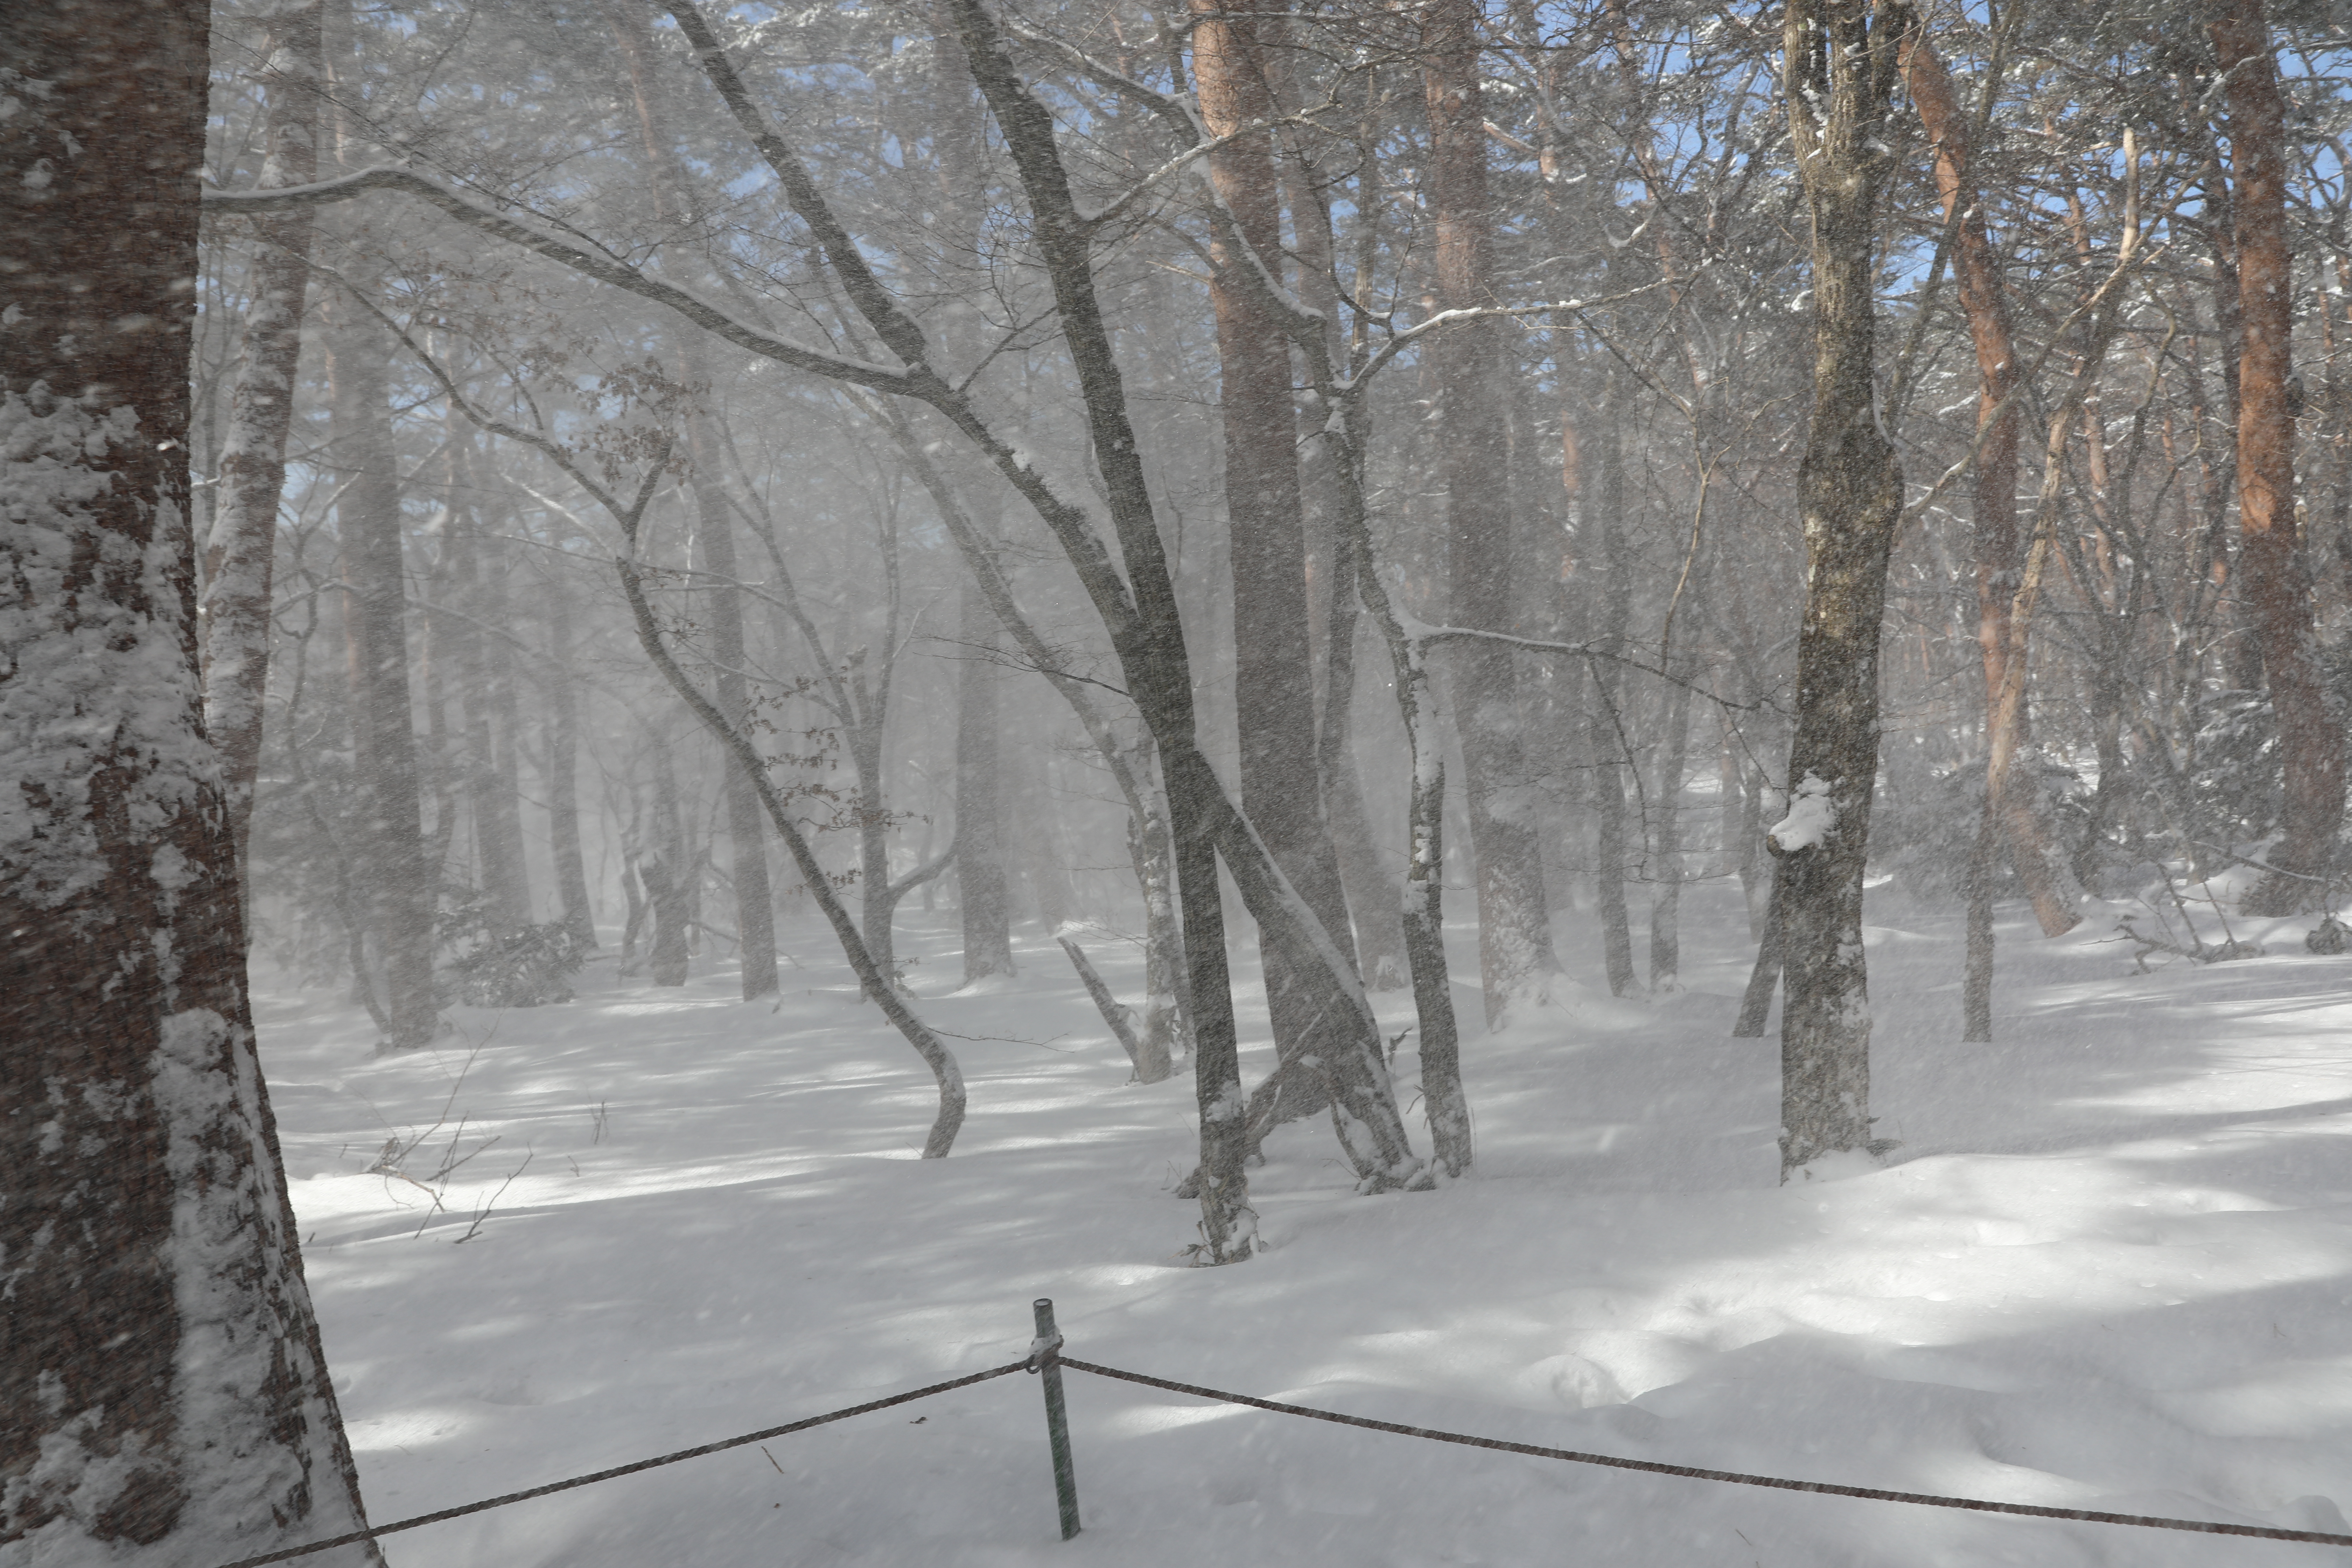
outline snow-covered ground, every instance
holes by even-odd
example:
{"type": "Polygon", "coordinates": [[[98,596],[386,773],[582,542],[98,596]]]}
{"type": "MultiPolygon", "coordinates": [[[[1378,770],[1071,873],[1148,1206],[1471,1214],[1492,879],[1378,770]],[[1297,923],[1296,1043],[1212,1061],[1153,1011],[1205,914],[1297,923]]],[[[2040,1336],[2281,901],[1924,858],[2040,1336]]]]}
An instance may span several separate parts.
{"type": "MultiPolygon", "coordinates": [[[[950,927],[914,930],[917,988],[971,1078],[971,1117],[950,1161],[915,1159],[934,1100],[927,1073],[856,992],[821,931],[793,932],[782,1003],[740,1004],[727,968],[664,992],[593,967],[574,1005],[458,1017],[464,1036],[412,1057],[374,1058],[363,1017],[325,993],[262,992],[262,1043],[324,1331],[373,1518],[381,1522],[771,1425],[1018,1358],[1036,1295],[1054,1297],[1074,1356],[1390,1420],[1650,1459],[1933,1493],[2345,1531],[2352,1470],[2352,959],[2307,955],[2298,922],[2237,922],[2270,956],[2138,974],[2105,912],[2054,943],[2005,921],[1996,1046],[1958,1045],[1958,921],[1880,889],[1871,906],[1876,1111],[1898,1147],[1882,1171],[1781,1189],[1773,1179],[1777,1044],[1727,1038],[1748,954],[1721,888],[1688,895],[1687,992],[1652,1003],[1610,1002],[1585,962],[1598,946],[1575,914],[1559,923],[1584,995],[1505,1037],[1475,1037],[1476,994],[1461,988],[1479,1167],[1437,1194],[1353,1196],[1328,1124],[1285,1129],[1252,1183],[1272,1250],[1237,1268],[1184,1268],[1197,1211],[1170,1192],[1192,1160],[1189,1079],[1137,1087],[1062,955],[1032,930],[1018,982],[987,995],[943,995],[958,968],[950,927]],[[462,1118],[458,1152],[499,1139],[447,1180],[446,1214],[370,1163],[443,1120],[404,1168],[429,1179],[462,1118]]],[[[389,1539],[394,1568],[734,1568],[737,1564],[1591,1565],[1645,1568],[2335,1563],[2329,1549],[1759,1491],[1450,1447],[1181,1398],[1072,1373],[1067,1379],[1085,1534],[1058,1542],[1037,1384],[1026,1376],[389,1539]]],[[[1133,950],[1086,944],[1122,996],[1141,989],[1133,950]]],[[[1244,1016],[1251,1081],[1269,1065],[1261,1014],[1244,1016]]],[[[1476,975],[1472,932],[1460,932],[1456,974],[1476,975]]]]}

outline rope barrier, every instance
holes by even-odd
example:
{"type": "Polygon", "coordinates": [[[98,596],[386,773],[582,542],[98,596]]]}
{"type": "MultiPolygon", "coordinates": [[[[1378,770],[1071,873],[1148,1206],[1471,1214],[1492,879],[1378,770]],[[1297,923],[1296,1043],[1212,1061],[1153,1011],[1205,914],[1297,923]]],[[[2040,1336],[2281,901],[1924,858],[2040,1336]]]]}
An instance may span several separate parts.
{"type": "Polygon", "coordinates": [[[783,1425],[289,1549],[242,1559],[221,1568],[257,1568],[771,1439],[1026,1371],[1045,1374],[1049,1429],[1065,1540],[1078,1532],[1077,1507],[1066,1434],[1058,1400],[1060,1367],[1185,1395],[1329,1423],[1459,1446],[1631,1471],[1776,1489],[1965,1510],[2336,1546],[2352,1547],[2352,1535],[1996,1501],[1770,1477],[1543,1447],[1340,1414],[1117,1369],[1061,1355],[1062,1337],[1054,1326],[1050,1300],[1034,1302],[1037,1333],[1024,1359],[971,1374],[783,1425]]]}
{"type": "Polygon", "coordinates": [[[1676,1477],[1772,1489],[1950,1509],[2339,1546],[2352,1546],[2352,1535],[2002,1502],[1782,1479],[1540,1447],[1354,1416],[1158,1378],[1058,1356],[1061,1366],[1113,1379],[1229,1404],[1423,1439],[1539,1458],[1676,1477]]]}
{"type": "Polygon", "coordinates": [[[242,1559],[221,1568],[256,1568],[562,1491],[787,1435],[975,1384],[992,1379],[1033,1368],[1026,1358],[969,1375],[791,1423],[551,1483],[349,1533],[305,1545],[242,1559]]]}

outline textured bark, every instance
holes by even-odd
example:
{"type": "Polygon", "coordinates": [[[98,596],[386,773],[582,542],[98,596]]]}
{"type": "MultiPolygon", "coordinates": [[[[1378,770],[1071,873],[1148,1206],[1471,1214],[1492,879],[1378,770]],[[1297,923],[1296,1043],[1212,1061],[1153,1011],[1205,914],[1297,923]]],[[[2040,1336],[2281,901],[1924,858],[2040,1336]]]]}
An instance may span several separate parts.
{"type": "Polygon", "coordinates": [[[967,583],[961,593],[960,637],[967,650],[959,674],[955,792],[957,827],[956,866],[963,942],[963,980],[968,984],[994,975],[1016,973],[1010,941],[1009,899],[1003,847],[1000,775],[998,671],[991,660],[972,655],[971,646],[986,641],[995,624],[977,581],[967,583]]]}
{"type": "MultiPolygon", "coordinates": [[[[314,208],[255,218],[257,247],[250,265],[250,292],[243,323],[242,355],[230,397],[229,426],[218,463],[217,506],[204,552],[201,627],[207,733],[221,752],[231,816],[242,865],[259,763],[271,625],[272,571],[301,338],[314,208]]],[[[266,100],[260,187],[308,184],[317,176],[323,68],[320,0],[295,0],[272,16],[269,50],[262,71],[266,100]]]]}
{"type": "MultiPolygon", "coordinates": [[[[1979,427],[1989,421],[1972,479],[1972,536],[1979,608],[1979,630],[1989,711],[1995,710],[2008,661],[2027,657],[2025,634],[2011,623],[2021,560],[2016,510],[2021,407],[2011,397],[2020,375],[2005,287],[1970,163],[1969,126],[1940,60],[1922,31],[1914,29],[1900,43],[1904,79],[1933,147],[1937,184],[1947,223],[1960,210],[1952,245],[1958,294],[1978,361],[1979,427]]],[[[2011,799],[2008,760],[2030,746],[2027,710],[2021,704],[2001,732],[1988,732],[1988,752],[2000,761],[1989,771],[1986,812],[2003,836],[2044,936],[2059,936],[2080,922],[2071,887],[2058,875],[2037,779],[2028,774],[2022,795],[2011,799]]]]}
{"type": "Polygon", "coordinates": [[[420,1047],[436,1032],[431,971],[434,870],[424,856],[416,754],[408,675],[399,476],[391,425],[385,340],[375,324],[345,301],[330,308],[327,359],[334,428],[332,457],[341,486],[336,513],[341,552],[343,609],[352,696],[356,819],[348,837],[355,891],[362,906],[371,984],[395,1047],[420,1047]]]}
{"type": "MultiPolygon", "coordinates": [[[[1288,337],[1256,287],[1240,272],[1252,265],[1281,266],[1281,204],[1271,133],[1240,135],[1209,155],[1210,178],[1237,232],[1213,237],[1211,299],[1216,324],[1233,613],[1241,805],[1289,882],[1337,939],[1349,934],[1347,900],[1322,808],[1312,643],[1288,337]]],[[[1213,136],[1231,135],[1276,113],[1267,39],[1255,13],[1231,11],[1219,0],[1193,0],[1192,71],[1202,120],[1213,136]]],[[[1320,1110],[1328,1100],[1319,1076],[1296,1068],[1303,1058],[1330,1055],[1333,1027],[1308,977],[1298,973],[1278,941],[1262,930],[1260,944],[1280,1072],[1252,1097],[1251,1121],[1262,1126],[1320,1110]]]]}
{"type": "Polygon", "coordinates": [[[2291,405],[2293,305],[2292,257],[2287,228],[2284,108],[2261,0],[2231,0],[2211,26],[2219,61],[2227,77],[2242,347],[2238,388],[2239,581],[2276,719],[2284,785],[2280,838],[2268,856],[2275,869],[2246,895],[2245,905],[2252,912],[2288,914],[2315,902],[2321,875],[2332,869],[2346,795],[2344,741],[2329,708],[2315,651],[2308,566],[2296,537],[2294,495],[2294,413],[2291,405]]]}
{"type": "Polygon", "coordinates": [[[361,1527],[363,1518],[311,1307],[250,1021],[234,826],[220,759],[203,734],[187,447],[198,191],[206,110],[207,18],[202,5],[48,0],[0,9],[0,61],[41,89],[11,88],[15,112],[0,123],[0,785],[13,799],[0,816],[0,1558],[25,1563],[225,1562],[361,1527]]]}
{"type": "Polygon", "coordinates": [[[1879,647],[1888,563],[1902,505],[1900,464],[1874,408],[1874,269],[1878,205],[1891,169],[1894,133],[1886,120],[1896,73],[1895,41],[1909,19],[1902,8],[1858,0],[1793,0],[1787,11],[1784,47],[1788,110],[1811,216],[1815,337],[1811,421],[1798,486],[1806,550],[1807,592],[1799,638],[1796,718],[1789,770],[1793,814],[1810,808],[1826,818],[1815,834],[1776,837],[1784,944],[1781,1163],[1784,1178],[1821,1156],[1869,1144],[1869,1007],[1861,925],[1864,876],[1879,741],[1879,647]]]}
{"type": "MultiPolygon", "coordinates": [[[[1522,1006],[1540,1001],[1548,978],[1559,969],[1551,943],[1543,878],[1538,799],[1524,739],[1513,654],[1500,645],[1471,641],[1450,655],[1454,714],[1462,742],[1469,834],[1477,873],[1481,973],[1488,1027],[1502,1028],[1522,1006]]],[[[1500,320],[1482,320],[1451,329],[1434,339],[1429,353],[1440,398],[1439,477],[1445,491],[1450,619],[1454,626],[1508,631],[1516,622],[1515,563],[1508,479],[1507,328],[1500,320]]],[[[1422,51],[1431,144],[1427,181],[1435,229],[1433,268],[1440,309],[1472,309],[1495,305],[1492,216],[1487,193],[1486,144],[1478,57],[1480,15],[1473,0],[1438,0],[1424,16],[1422,51]]]]}

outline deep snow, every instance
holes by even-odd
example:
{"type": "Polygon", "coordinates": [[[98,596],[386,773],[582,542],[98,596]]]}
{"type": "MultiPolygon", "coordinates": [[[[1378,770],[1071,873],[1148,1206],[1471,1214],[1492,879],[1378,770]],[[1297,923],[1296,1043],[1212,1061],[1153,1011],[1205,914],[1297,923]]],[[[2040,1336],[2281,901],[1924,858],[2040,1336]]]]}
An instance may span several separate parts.
{"type": "MultiPolygon", "coordinates": [[[[1183,1268],[1197,1211],[1170,1192],[1192,1158],[1190,1078],[1139,1087],[1061,953],[1030,928],[1018,980],[977,995],[940,995],[958,969],[951,927],[912,925],[919,1007],[964,1062],[971,1111],[950,1160],[915,1159],[934,1103],[928,1073],[856,991],[820,928],[792,931],[782,1004],[740,1004],[729,966],[665,992],[593,965],[578,1003],[498,1015],[459,1009],[461,1034],[413,1056],[373,1057],[365,1017],[325,992],[262,991],[260,1036],[326,1341],[373,1519],[381,1522],[771,1425],[1019,1357],[1035,1295],[1054,1297],[1071,1354],[1173,1378],[1409,1423],[1672,1462],[1928,1492],[2341,1531],[2352,1473],[2352,960],[2305,954],[2297,921],[2233,923],[2269,956],[2137,974],[2108,907],[2055,942],[2004,920],[1996,1046],[1959,1046],[1958,916],[1874,889],[1870,946],[1878,1131],[1901,1142],[1883,1171],[1781,1188],[1774,1184],[1776,1043],[1727,1039],[1748,955],[1726,888],[1687,889],[1685,992],[1616,1003],[1580,968],[1584,997],[1462,1054],[1479,1139],[1476,1173],[1433,1194],[1354,1196],[1328,1124],[1285,1129],[1252,1184],[1272,1250],[1240,1268],[1183,1268]],[[449,1122],[404,1165],[429,1177],[462,1115],[460,1151],[499,1138],[448,1180],[446,1214],[370,1163],[436,1121],[449,1122]]],[[[854,1421],[388,1539],[394,1568],[799,1564],[1604,1564],[1611,1568],[2322,1563],[2329,1549],[1783,1494],[1465,1450],[1191,1400],[1068,1373],[1084,1535],[1059,1542],[1036,1381],[1020,1375],[854,1421]]],[[[1140,994],[1140,955],[1100,935],[1081,940],[1122,998],[1140,994]]],[[[1244,1013],[1250,1080],[1269,1066],[1261,1010],[1244,1013]]],[[[1580,960],[1599,944],[1568,914],[1559,946],[1580,960]]],[[[1475,976],[1475,932],[1461,931],[1455,974],[1475,976]]],[[[1402,1028],[1409,996],[1377,999],[1402,1028]]]]}

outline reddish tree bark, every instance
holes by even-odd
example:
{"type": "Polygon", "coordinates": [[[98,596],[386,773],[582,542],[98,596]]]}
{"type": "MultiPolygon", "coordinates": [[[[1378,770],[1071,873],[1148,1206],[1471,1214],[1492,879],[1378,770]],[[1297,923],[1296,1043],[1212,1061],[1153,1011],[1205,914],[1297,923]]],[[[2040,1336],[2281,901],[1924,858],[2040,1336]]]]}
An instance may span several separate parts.
{"type": "Polygon", "coordinates": [[[218,756],[204,739],[198,684],[187,450],[189,359],[207,71],[207,14],[198,0],[34,0],[0,9],[0,56],[13,111],[0,126],[0,1556],[21,1562],[225,1562],[360,1526],[356,1483],[307,1293],[268,1102],[254,1052],[234,837],[218,756]]]}
{"type": "MultiPolygon", "coordinates": [[[[1216,323],[1234,616],[1241,805],[1295,889],[1335,938],[1344,942],[1350,926],[1338,862],[1324,822],[1318,756],[1314,665],[1288,339],[1281,323],[1238,270],[1250,263],[1222,232],[1213,242],[1212,301],[1216,323]]],[[[1276,100],[1258,19],[1219,0],[1193,0],[1192,66],[1202,117],[1213,135],[1225,136],[1275,116],[1276,100]]],[[[1238,137],[1209,156],[1211,180],[1246,246],[1270,268],[1281,266],[1281,200],[1270,132],[1238,137]]],[[[1282,1062],[1333,1054],[1314,994],[1274,940],[1262,936],[1261,945],[1277,1053],[1282,1062]]],[[[1286,1071],[1253,1097],[1252,1123],[1257,1127],[1320,1109],[1327,1098],[1316,1074],[1286,1071]]]]}
{"type": "MultiPolygon", "coordinates": [[[[1902,40],[1901,63],[1907,87],[1933,146],[1935,176],[1947,223],[1960,209],[1953,243],[1953,270],[1979,369],[1979,419],[1985,437],[1977,459],[1971,506],[1980,645],[1989,716],[2002,712],[1999,698],[2008,663],[2027,659],[2029,628],[2011,618],[2021,564],[2016,501],[2020,408],[2011,398],[2020,374],[2004,283],[1979,195],[1967,121],[1943,65],[1919,28],[1902,40]]],[[[2081,921],[2044,828],[2037,781],[2027,776],[2011,787],[2011,763],[2031,745],[2028,711],[2021,702],[2011,723],[1988,722],[1987,814],[2005,838],[2044,936],[2061,935],[2081,921]]]]}
{"type": "MultiPolygon", "coordinates": [[[[1549,930],[1536,793],[1526,752],[1512,653],[1497,644],[1471,638],[1452,653],[1454,707],[1464,752],[1465,802],[1477,877],[1482,982],[1489,1027],[1502,1026],[1516,1005],[1538,996],[1546,978],[1559,969],[1549,930]]],[[[1506,325],[1501,320],[1481,320],[1436,334],[1429,353],[1441,400],[1439,468],[1446,497],[1451,620],[1456,625],[1496,631],[1510,630],[1515,611],[1513,531],[1508,487],[1506,325]]],[[[1494,306],[1493,222],[1487,189],[1486,142],[1478,58],[1480,13],[1473,0],[1437,0],[1423,19],[1423,60],[1430,136],[1428,193],[1434,217],[1434,267],[1438,306],[1446,310],[1494,306]]]]}
{"type": "Polygon", "coordinates": [[[2269,854],[2275,869],[2245,896],[2252,912],[2289,913],[2310,903],[2332,861],[2346,792],[2343,739],[2330,714],[2315,653],[2308,565],[2297,541],[2294,502],[2294,414],[2291,405],[2292,261],[2286,222],[2287,174],[2283,100],[2261,0],[2231,0],[2210,30],[2227,80],[2241,326],[2237,472],[2240,504],[2239,582],[2262,652],[2263,668],[2277,723],[2284,784],[2281,838],[2269,854]]]}

